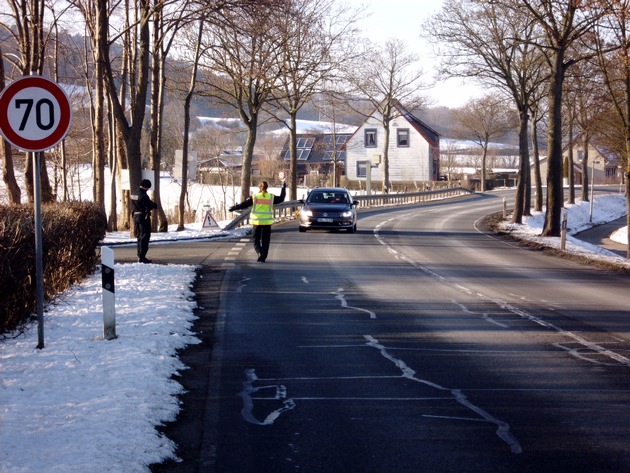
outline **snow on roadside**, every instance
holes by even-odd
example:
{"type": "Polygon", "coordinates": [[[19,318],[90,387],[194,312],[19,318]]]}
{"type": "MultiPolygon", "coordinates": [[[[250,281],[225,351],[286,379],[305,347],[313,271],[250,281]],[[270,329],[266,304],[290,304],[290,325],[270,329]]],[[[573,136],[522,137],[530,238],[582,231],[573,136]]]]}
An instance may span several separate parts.
{"type": "MultiPolygon", "coordinates": [[[[623,194],[595,195],[592,212],[590,202],[579,201],[574,204],[565,204],[565,211],[568,212],[567,225],[566,251],[573,254],[583,255],[596,260],[618,264],[624,266],[630,267],[630,261],[614,253],[594,245],[584,242],[573,236],[596,225],[607,223],[618,219],[626,215],[626,198],[623,194]]],[[[560,249],[560,239],[556,237],[540,237],[544,226],[545,212],[532,212],[532,216],[523,217],[523,224],[519,225],[512,224],[507,221],[500,224],[500,228],[518,238],[538,243],[551,248],[560,249]]],[[[616,232],[615,241],[623,244],[627,244],[627,226],[616,232]]]]}
{"type": "Polygon", "coordinates": [[[194,267],[181,265],[161,265],[115,264],[117,339],[109,341],[103,339],[101,276],[97,273],[75,286],[47,308],[45,315],[45,348],[38,351],[36,325],[30,331],[0,343],[0,445],[0,472],[7,473],[46,472],[50,473],[115,472],[147,472],[147,465],[174,456],[175,448],[173,442],[156,431],[156,426],[175,419],[179,409],[178,395],[182,392],[182,386],[170,378],[186,368],[177,357],[177,350],[199,341],[192,332],[194,303],[191,288],[195,275],[194,267]]]}

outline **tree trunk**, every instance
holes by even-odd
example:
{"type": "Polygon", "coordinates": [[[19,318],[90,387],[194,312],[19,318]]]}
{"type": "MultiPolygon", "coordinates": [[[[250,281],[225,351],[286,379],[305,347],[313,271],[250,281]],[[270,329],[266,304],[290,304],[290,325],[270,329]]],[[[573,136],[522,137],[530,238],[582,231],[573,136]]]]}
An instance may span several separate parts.
{"type": "Polygon", "coordinates": [[[482,150],[481,174],[480,191],[485,193],[486,189],[486,174],[487,160],[488,140],[487,136],[483,145],[482,150]]]}
{"type": "Polygon", "coordinates": [[[535,192],[535,197],[534,210],[539,212],[543,210],[543,204],[542,181],[540,166],[538,136],[537,128],[538,118],[537,112],[535,112],[531,119],[532,127],[532,141],[534,164],[535,192]]]}
{"type": "Polygon", "coordinates": [[[527,195],[526,188],[529,181],[528,177],[530,173],[528,141],[528,131],[529,127],[528,118],[528,111],[525,109],[520,112],[519,116],[520,120],[519,137],[519,171],[516,195],[515,205],[513,214],[512,223],[518,224],[522,224],[522,219],[526,203],[526,199],[527,195]]]}
{"type": "Polygon", "coordinates": [[[247,125],[247,133],[246,140],[243,152],[243,157],[241,181],[241,200],[244,200],[250,196],[251,180],[251,167],[253,159],[253,153],[256,141],[258,114],[253,112],[247,125]]]}
{"type": "Polygon", "coordinates": [[[297,159],[297,111],[289,114],[290,117],[289,136],[290,164],[289,168],[290,184],[290,200],[297,200],[297,183],[298,181],[297,176],[298,172],[297,159]]]}
{"type": "Polygon", "coordinates": [[[168,227],[168,222],[163,208],[161,203],[160,192],[161,148],[165,82],[165,56],[162,51],[161,41],[163,38],[163,11],[162,7],[156,7],[153,19],[153,62],[151,96],[151,119],[150,156],[151,166],[154,171],[154,198],[158,206],[156,211],[158,218],[152,220],[153,230],[157,230],[162,232],[166,232],[168,227]]]}
{"type": "Polygon", "coordinates": [[[562,170],[563,166],[562,153],[562,88],[564,76],[563,51],[558,49],[552,68],[552,76],[549,95],[549,108],[548,155],[547,186],[547,196],[545,220],[542,236],[559,237],[561,229],[561,217],[563,205],[563,187],[562,183],[563,175],[562,170]]]}
{"type": "MultiPolygon", "coordinates": [[[[116,150],[117,170],[121,177],[121,185],[122,183],[122,171],[128,169],[126,155],[126,149],[122,132],[121,127],[117,120],[113,119],[115,136],[114,145],[116,150]]],[[[122,191],[121,195],[122,203],[121,212],[122,222],[119,223],[119,227],[125,229],[131,229],[133,220],[131,218],[129,209],[130,209],[129,203],[130,199],[130,188],[122,191]]]]}
{"type": "Polygon", "coordinates": [[[185,203],[187,192],[188,168],[188,155],[189,139],[190,117],[190,109],[195,87],[199,60],[201,48],[201,40],[203,32],[203,21],[200,21],[195,55],[195,59],[192,70],[188,92],[185,98],[184,111],[184,127],[183,142],[182,165],[182,183],[178,207],[179,210],[177,231],[183,231],[185,227],[184,225],[185,209],[185,203]]]}
{"type": "MultiPolygon", "coordinates": [[[[21,204],[21,191],[18,185],[15,177],[12,150],[11,144],[2,138],[0,138],[0,146],[2,149],[3,179],[8,193],[9,203],[12,204],[21,204]]],[[[5,88],[5,74],[3,56],[1,46],[0,49],[0,92],[5,88]]]]}
{"type": "Polygon", "coordinates": [[[113,120],[110,120],[108,126],[108,133],[110,138],[108,146],[108,157],[110,173],[111,177],[110,182],[110,214],[108,220],[108,231],[113,231],[117,230],[118,223],[117,212],[117,187],[116,183],[119,182],[119,170],[116,150],[115,145],[115,128],[113,120]]]}
{"type": "MultiPolygon", "coordinates": [[[[124,141],[127,165],[129,176],[130,189],[136,189],[142,179],[141,142],[148,90],[150,45],[150,32],[148,18],[151,6],[149,0],[140,0],[135,4],[138,9],[139,27],[139,33],[135,40],[130,40],[125,46],[131,49],[124,54],[129,58],[135,57],[134,51],[138,53],[137,60],[132,62],[137,66],[130,73],[130,112],[131,122],[127,120],[126,108],[122,100],[118,95],[117,88],[118,80],[114,78],[114,72],[110,61],[105,61],[105,82],[113,109],[113,113],[124,141]]],[[[110,57],[108,48],[104,53],[105,58],[110,57]]]]}
{"type": "Polygon", "coordinates": [[[566,171],[568,176],[569,190],[569,195],[568,204],[575,204],[575,184],[574,157],[573,124],[573,120],[571,117],[569,121],[568,156],[568,168],[566,171]]]}
{"type": "Polygon", "coordinates": [[[14,170],[14,166],[12,154],[12,148],[9,142],[7,142],[4,138],[0,138],[0,147],[2,148],[3,168],[2,175],[3,173],[3,182],[5,183],[8,194],[9,202],[11,204],[21,204],[21,191],[15,177],[14,170]]]}
{"type": "Polygon", "coordinates": [[[106,159],[105,136],[104,115],[105,111],[104,68],[104,63],[105,59],[103,55],[105,51],[102,46],[107,44],[107,29],[101,29],[107,26],[107,7],[100,2],[97,2],[97,18],[105,16],[105,20],[98,19],[97,22],[95,43],[96,47],[94,52],[95,68],[95,87],[93,127],[95,135],[94,137],[95,141],[94,151],[96,155],[94,159],[95,166],[94,173],[94,200],[104,212],[105,210],[105,163],[106,159]]]}

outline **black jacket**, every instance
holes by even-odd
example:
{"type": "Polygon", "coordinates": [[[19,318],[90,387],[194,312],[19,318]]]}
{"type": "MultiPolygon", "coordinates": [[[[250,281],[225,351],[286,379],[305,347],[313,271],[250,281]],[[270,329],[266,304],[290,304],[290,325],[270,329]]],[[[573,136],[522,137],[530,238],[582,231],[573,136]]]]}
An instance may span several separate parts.
{"type": "Polygon", "coordinates": [[[141,187],[134,193],[130,196],[132,215],[133,218],[141,217],[143,219],[149,218],[152,210],[157,208],[157,204],[152,201],[149,197],[145,189],[141,187]]]}

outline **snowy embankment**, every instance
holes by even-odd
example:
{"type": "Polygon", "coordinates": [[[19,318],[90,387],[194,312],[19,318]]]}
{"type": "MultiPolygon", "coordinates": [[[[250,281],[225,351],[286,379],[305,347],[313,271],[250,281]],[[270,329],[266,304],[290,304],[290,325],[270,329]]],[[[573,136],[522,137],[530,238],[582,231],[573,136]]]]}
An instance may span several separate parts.
{"type": "MultiPolygon", "coordinates": [[[[593,203],[592,212],[590,202],[584,202],[580,201],[575,204],[565,204],[565,210],[567,214],[567,228],[566,251],[575,254],[583,255],[604,262],[613,262],[617,264],[630,266],[630,262],[609,251],[581,241],[573,236],[594,226],[614,221],[626,215],[626,197],[621,194],[595,196],[593,203]]],[[[538,243],[547,247],[560,249],[560,238],[540,237],[544,224],[545,212],[533,212],[532,217],[523,217],[523,225],[513,225],[506,222],[502,224],[502,228],[518,238],[538,243]]],[[[627,227],[623,227],[610,235],[610,239],[621,244],[627,244],[628,238],[627,227]]]]}

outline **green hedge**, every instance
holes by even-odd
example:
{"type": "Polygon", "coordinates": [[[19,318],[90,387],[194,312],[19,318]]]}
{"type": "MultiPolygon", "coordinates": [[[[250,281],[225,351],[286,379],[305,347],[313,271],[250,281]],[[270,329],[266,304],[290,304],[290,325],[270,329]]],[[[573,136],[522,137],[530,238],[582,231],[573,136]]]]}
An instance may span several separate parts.
{"type": "MultiPolygon", "coordinates": [[[[94,271],[97,261],[96,248],[105,236],[107,224],[106,216],[95,203],[87,202],[60,203],[42,205],[42,236],[44,296],[46,302],[72,285],[94,271]]],[[[14,330],[24,324],[37,310],[35,259],[34,215],[33,206],[0,206],[0,285],[3,295],[0,299],[0,333],[14,330]]]]}

